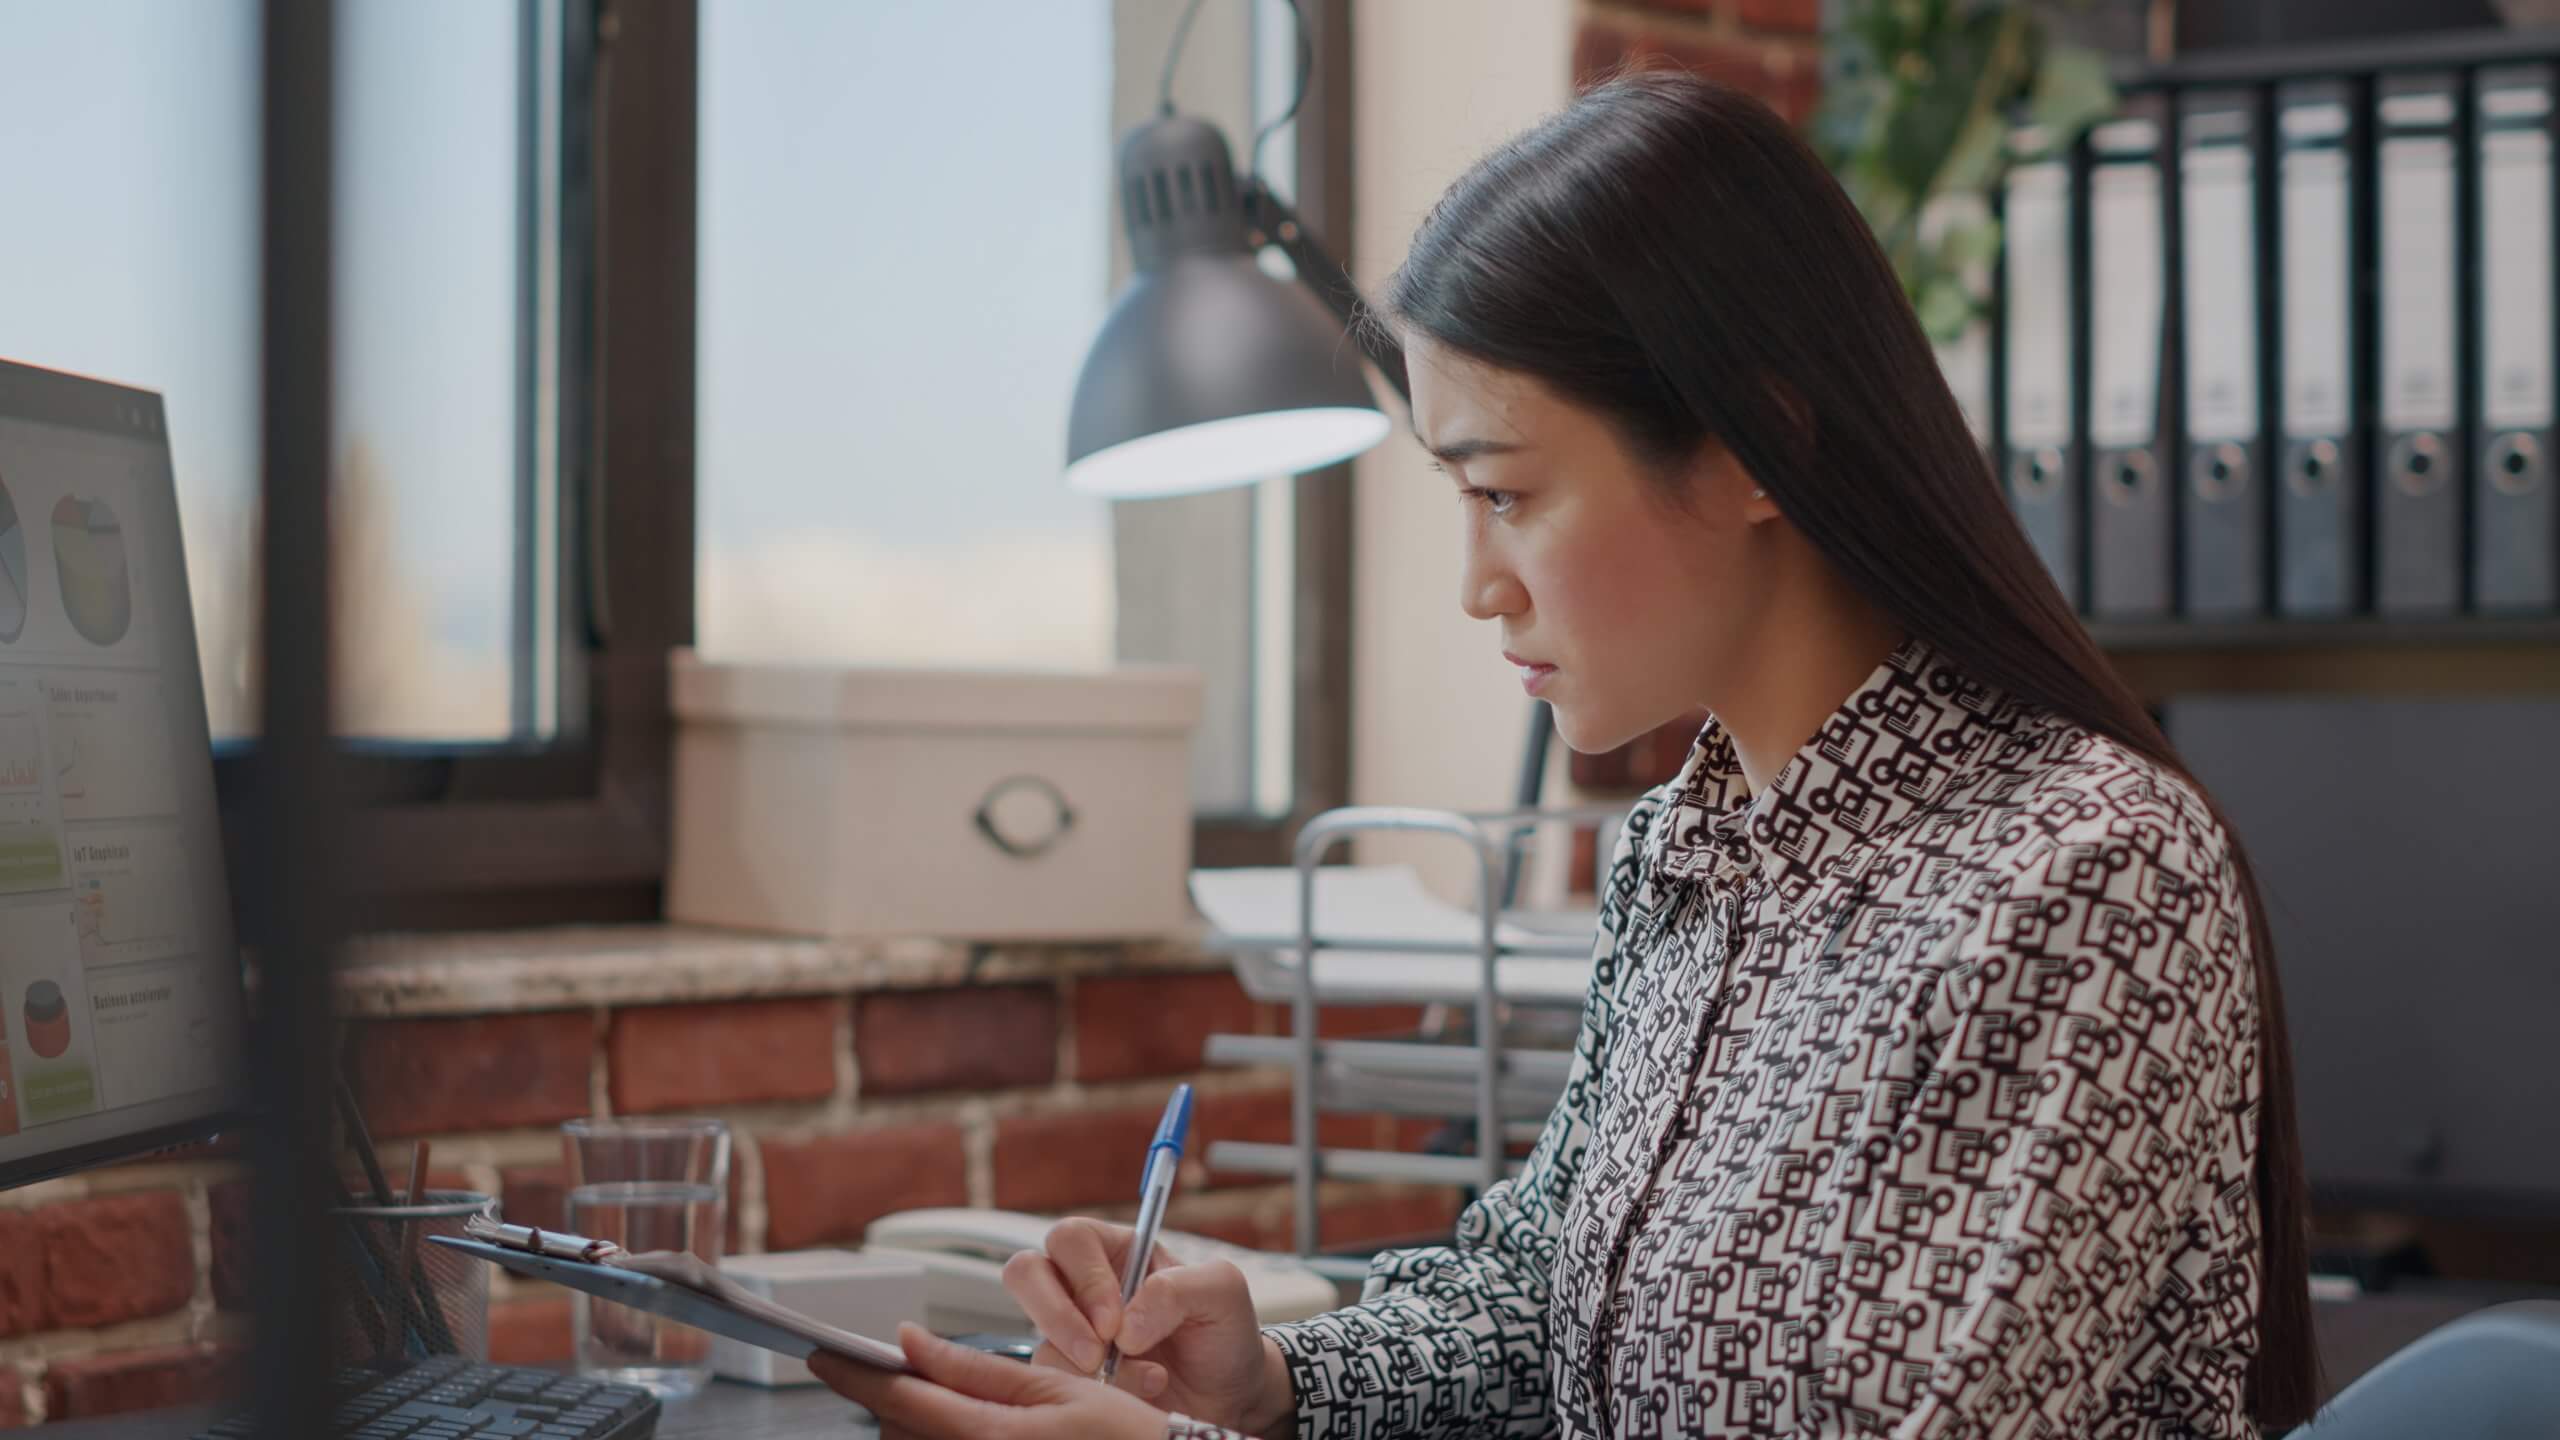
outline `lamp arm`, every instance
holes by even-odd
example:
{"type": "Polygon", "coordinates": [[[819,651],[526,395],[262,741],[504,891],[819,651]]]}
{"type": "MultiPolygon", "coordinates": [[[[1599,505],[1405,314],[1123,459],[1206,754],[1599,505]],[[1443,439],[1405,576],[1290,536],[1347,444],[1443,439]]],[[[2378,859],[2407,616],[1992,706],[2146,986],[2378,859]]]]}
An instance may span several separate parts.
{"type": "Polygon", "coordinates": [[[1410,409],[1411,394],[1405,359],[1400,346],[1374,326],[1360,323],[1359,317],[1366,304],[1354,281],[1291,209],[1257,176],[1247,176],[1239,185],[1239,200],[1252,249],[1275,244],[1290,259],[1301,282],[1314,292],[1351,333],[1366,355],[1410,409]]]}
{"type": "MultiPolygon", "coordinates": [[[[1289,257],[1300,279],[1348,329],[1369,359],[1411,410],[1411,391],[1403,350],[1377,326],[1360,323],[1360,312],[1367,305],[1351,277],[1289,208],[1255,175],[1241,181],[1238,196],[1252,248],[1275,244],[1289,257]]],[[[1517,809],[1534,809],[1539,805],[1553,724],[1552,712],[1544,703],[1533,700],[1516,789],[1517,809]]],[[[1515,904],[1522,867],[1525,831],[1515,831],[1506,842],[1500,903],[1505,909],[1515,904]]]]}

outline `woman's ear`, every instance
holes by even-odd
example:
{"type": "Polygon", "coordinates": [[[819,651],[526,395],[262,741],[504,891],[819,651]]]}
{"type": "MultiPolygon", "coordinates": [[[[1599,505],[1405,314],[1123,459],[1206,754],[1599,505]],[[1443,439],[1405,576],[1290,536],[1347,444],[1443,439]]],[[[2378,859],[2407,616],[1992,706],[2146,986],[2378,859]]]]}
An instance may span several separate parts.
{"type": "Polygon", "coordinates": [[[1743,516],[1746,522],[1754,525],[1783,517],[1782,512],[1776,500],[1769,496],[1765,488],[1754,480],[1743,503],[1743,516]]]}
{"type": "Polygon", "coordinates": [[[1745,524],[1757,524],[1780,515],[1776,502],[1740,458],[1721,441],[1711,436],[1701,441],[1692,459],[1685,490],[1695,504],[1712,507],[1718,514],[1735,514],[1745,524]]]}

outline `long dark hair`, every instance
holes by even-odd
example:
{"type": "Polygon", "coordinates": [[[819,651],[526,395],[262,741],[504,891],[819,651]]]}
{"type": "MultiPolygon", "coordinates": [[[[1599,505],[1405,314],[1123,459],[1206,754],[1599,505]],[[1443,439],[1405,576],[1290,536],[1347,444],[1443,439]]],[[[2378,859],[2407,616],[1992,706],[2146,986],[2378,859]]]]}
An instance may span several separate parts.
{"type": "Polygon", "coordinates": [[[1613,419],[1640,457],[1668,463],[1712,437],[1729,449],[1796,527],[1865,598],[1982,681],[2064,716],[2185,778],[2222,822],[2247,905],[2261,1020],[2259,1128],[2255,1188],[2261,1226],[2259,1349],[2248,1380],[2250,1408],[2264,1425],[2291,1425],[2309,1416],[2317,1399],[2291,1059],[2266,913],[2239,837],[2076,617],[2011,514],[1888,262],[1861,215],[1808,147],[1760,101],[1671,69],[1621,71],[1476,164],[1430,211],[1368,324],[1415,329],[1458,353],[1538,380],[1613,419]]]}

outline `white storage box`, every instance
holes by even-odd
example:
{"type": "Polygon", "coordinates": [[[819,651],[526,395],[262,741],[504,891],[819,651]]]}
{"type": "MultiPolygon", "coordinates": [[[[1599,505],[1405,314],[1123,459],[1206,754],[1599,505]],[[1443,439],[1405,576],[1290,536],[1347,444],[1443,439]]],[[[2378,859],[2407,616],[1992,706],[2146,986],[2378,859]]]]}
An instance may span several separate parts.
{"type": "Polygon", "coordinates": [[[921,935],[959,939],[1112,939],[1169,935],[1193,923],[1185,889],[1190,863],[1189,745],[1202,705],[1198,672],[1174,667],[1129,667],[1093,674],[810,668],[706,661],[682,650],[672,658],[672,708],[678,725],[668,915],[674,921],[831,936],[921,935]]]}
{"type": "MultiPolygon", "coordinates": [[[[719,1263],[724,1275],[752,1293],[820,1322],[896,1345],[900,1321],[924,1322],[927,1272],[920,1263],[829,1249],[818,1250],[725,1257],[719,1263]]],[[[718,1335],[711,1335],[711,1368],[719,1376],[770,1387],[819,1383],[804,1361],[718,1335]]]]}

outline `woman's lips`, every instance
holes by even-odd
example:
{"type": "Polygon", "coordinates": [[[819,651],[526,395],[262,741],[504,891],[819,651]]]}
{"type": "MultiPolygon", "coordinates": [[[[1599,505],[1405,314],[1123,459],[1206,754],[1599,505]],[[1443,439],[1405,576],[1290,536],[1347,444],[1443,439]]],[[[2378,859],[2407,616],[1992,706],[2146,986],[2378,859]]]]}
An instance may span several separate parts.
{"type": "Polygon", "coordinates": [[[1505,651],[1503,657],[1518,669],[1524,689],[1532,696],[1539,694],[1557,671],[1557,667],[1551,664],[1524,659],[1505,651]]]}

